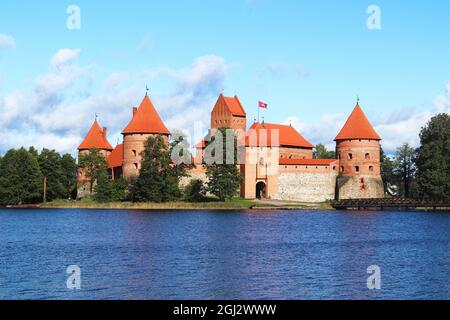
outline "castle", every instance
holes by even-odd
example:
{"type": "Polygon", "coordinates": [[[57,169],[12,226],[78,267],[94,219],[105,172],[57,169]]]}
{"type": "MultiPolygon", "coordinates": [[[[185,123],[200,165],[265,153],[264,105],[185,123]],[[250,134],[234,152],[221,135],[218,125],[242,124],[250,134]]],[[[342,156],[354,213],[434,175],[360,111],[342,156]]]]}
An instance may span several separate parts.
{"type": "MultiPolygon", "coordinates": [[[[380,171],[380,137],[370,123],[358,103],[342,129],[335,138],[337,159],[313,159],[313,146],[293,126],[255,122],[247,131],[247,117],[246,112],[238,97],[226,97],[221,93],[211,113],[211,124],[208,136],[196,146],[198,156],[205,151],[207,139],[219,128],[228,127],[234,130],[244,132],[243,159],[240,169],[243,179],[240,196],[246,199],[265,198],[305,202],[322,202],[335,199],[384,198],[384,191],[380,171]]],[[[100,149],[107,161],[110,175],[114,179],[122,178],[129,179],[136,177],[139,173],[144,142],[151,136],[162,135],[167,144],[171,134],[157,112],[150,98],[146,95],[138,108],[133,108],[131,120],[122,132],[124,142],[113,148],[107,139],[107,129],[101,127],[96,119],[78,150],[80,156],[94,149],[100,149]]],[[[181,183],[185,185],[191,179],[200,179],[207,182],[205,167],[200,160],[181,183]]],[[[82,169],[79,169],[77,179],[79,199],[90,195],[89,184],[82,169]]]]}

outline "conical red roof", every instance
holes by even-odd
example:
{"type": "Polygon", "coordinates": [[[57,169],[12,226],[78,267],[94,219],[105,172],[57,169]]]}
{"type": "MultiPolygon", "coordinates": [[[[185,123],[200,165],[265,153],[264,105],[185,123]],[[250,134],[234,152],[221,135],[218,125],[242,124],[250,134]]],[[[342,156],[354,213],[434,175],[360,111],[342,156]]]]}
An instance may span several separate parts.
{"type": "Polygon", "coordinates": [[[360,106],[358,103],[342,129],[338,135],[335,139],[335,141],[342,140],[367,139],[372,140],[381,140],[381,138],[370,123],[360,106]]]}
{"type": "Polygon", "coordinates": [[[100,149],[105,150],[113,150],[113,148],[106,138],[106,130],[102,129],[96,119],[86,136],[84,140],[78,148],[78,150],[100,149]]]}
{"type": "Polygon", "coordinates": [[[156,110],[148,96],[145,96],[139,107],[134,114],[132,119],[125,129],[123,130],[122,134],[144,133],[151,134],[170,134],[169,130],[167,129],[156,110]]]}

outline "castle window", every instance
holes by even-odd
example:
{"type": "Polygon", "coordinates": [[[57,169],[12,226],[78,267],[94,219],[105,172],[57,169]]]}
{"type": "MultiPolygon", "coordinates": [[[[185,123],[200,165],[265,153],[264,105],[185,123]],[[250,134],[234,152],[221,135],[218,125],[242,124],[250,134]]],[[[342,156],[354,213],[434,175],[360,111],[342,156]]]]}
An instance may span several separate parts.
{"type": "Polygon", "coordinates": [[[369,166],[369,171],[372,172],[374,171],[374,167],[373,166],[369,166]]]}
{"type": "Polygon", "coordinates": [[[370,160],[370,154],[368,153],[366,153],[365,158],[366,160],[370,160]]]}
{"type": "Polygon", "coordinates": [[[136,157],[137,155],[137,151],[136,150],[132,150],[133,156],[136,157]]]}
{"type": "Polygon", "coordinates": [[[138,163],[134,163],[134,166],[137,171],[138,168],[138,163]]]}
{"type": "Polygon", "coordinates": [[[338,157],[339,161],[341,158],[341,154],[339,152],[338,157]]]}
{"type": "Polygon", "coordinates": [[[356,172],[360,172],[360,167],[359,166],[355,166],[355,170],[356,172]]]}
{"type": "Polygon", "coordinates": [[[354,154],[350,153],[348,155],[349,160],[352,160],[353,159],[353,155],[354,154]]]}
{"type": "Polygon", "coordinates": [[[336,166],[334,166],[333,169],[333,171],[336,171],[336,166]]]}
{"type": "Polygon", "coordinates": [[[342,165],[340,171],[343,172],[344,172],[344,167],[342,165]]]}

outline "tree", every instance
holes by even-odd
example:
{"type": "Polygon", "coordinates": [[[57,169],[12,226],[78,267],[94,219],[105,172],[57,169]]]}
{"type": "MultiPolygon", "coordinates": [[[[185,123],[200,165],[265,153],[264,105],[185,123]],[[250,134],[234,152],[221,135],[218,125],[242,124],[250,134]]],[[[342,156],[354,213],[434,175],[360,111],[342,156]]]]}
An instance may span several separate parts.
{"type": "Polygon", "coordinates": [[[42,198],[43,186],[43,177],[39,167],[38,161],[35,156],[30,154],[26,149],[22,148],[18,150],[9,150],[1,160],[0,163],[0,204],[5,205],[16,205],[40,202],[42,198]]]}
{"type": "Polygon", "coordinates": [[[143,202],[147,201],[152,202],[167,202],[178,198],[182,195],[179,186],[179,173],[170,163],[170,154],[167,144],[161,135],[153,136],[149,137],[145,144],[144,150],[141,154],[142,158],[140,174],[134,183],[132,189],[132,201],[143,202]]]}
{"type": "Polygon", "coordinates": [[[417,183],[420,196],[436,198],[450,198],[450,116],[447,114],[439,114],[431,119],[425,127],[421,129],[420,138],[421,145],[418,150],[417,169],[417,183]]]}
{"type": "Polygon", "coordinates": [[[217,156],[216,151],[222,152],[220,162],[216,161],[212,164],[208,164],[206,172],[208,179],[207,191],[218,197],[220,201],[225,201],[226,199],[230,199],[237,195],[240,185],[242,181],[242,177],[237,166],[237,140],[235,136],[227,135],[227,130],[231,129],[224,127],[219,129],[211,139],[207,146],[207,150],[212,143],[214,147],[212,154],[213,158],[217,156]],[[233,161],[226,160],[227,148],[227,138],[232,140],[233,150],[228,150],[233,156],[233,161]],[[217,139],[223,139],[220,141],[217,139]]]}
{"type": "Polygon", "coordinates": [[[40,169],[44,177],[46,177],[46,200],[51,201],[57,199],[67,198],[67,190],[63,183],[64,173],[62,166],[60,154],[55,151],[56,150],[43,149],[41,153],[38,156],[38,161],[40,169]]]}
{"type": "Polygon", "coordinates": [[[126,192],[127,188],[127,184],[124,179],[112,180],[110,176],[109,176],[107,172],[103,172],[99,174],[96,186],[94,187],[95,191],[93,199],[98,202],[119,202],[127,200],[127,194],[126,192]]]}
{"type": "Polygon", "coordinates": [[[89,153],[80,156],[79,163],[79,167],[83,170],[86,177],[89,181],[90,187],[90,192],[92,195],[94,183],[102,172],[107,170],[107,163],[105,157],[101,153],[100,149],[91,149],[89,153]]]}
{"type": "Polygon", "coordinates": [[[329,151],[327,150],[325,145],[321,144],[318,144],[316,147],[314,152],[313,153],[313,158],[316,159],[336,159],[336,155],[335,151],[329,151]]]}
{"type": "Polygon", "coordinates": [[[65,189],[65,198],[76,198],[76,194],[73,193],[76,192],[76,180],[77,170],[76,159],[69,154],[64,154],[61,159],[61,163],[63,174],[61,181],[65,189]]]}
{"type": "Polygon", "coordinates": [[[202,180],[196,179],[195,180],[191,180],[189,184],[186,186],[185,191],[185,199],[190,202],[201,202],[205,200],[206,198],[206,189],[202,180]]]}
{"type": "Polygon", "coordinates": [[[400,186],[401,194],[405,197],[409,197],[411,194],[411,185],[415,177],[416,169],[415,162],[416,154],[415,149],[411,147],[407,142],[397,149],[394,158],[393,167],[393,171],[394,175],[398,178],[400,182],[400,186]]]}
{"type": "Polygon", "coordinates": [[[381,176],[383,181],[385,193],[390,196],[395,196],[398,192],[398,180],[394,173],[394,165],[393,161],[391,157],[387,156],[381,147],[380,156],[381,166],[381,176]]]}

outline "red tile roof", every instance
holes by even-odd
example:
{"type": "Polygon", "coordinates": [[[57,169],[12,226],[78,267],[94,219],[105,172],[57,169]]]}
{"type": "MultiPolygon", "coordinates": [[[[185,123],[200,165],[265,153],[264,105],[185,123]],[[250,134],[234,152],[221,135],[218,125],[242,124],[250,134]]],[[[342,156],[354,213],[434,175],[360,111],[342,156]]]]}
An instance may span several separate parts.
{"type": "Polygon", "coordinates": [[[158,114],[156,110],[148,96],[145,96],[139,107],[134,114],[132,119],[125,129],[123,130],[122,134],[144,133],[151,134],[170,134],[169,130],[168,130],[158,114]]]}
{"type": "Polygon", "coordinates": [[[123,164],[123,144],[120,144],[116,146],[116,147],[111,153],[107,159],[108,167],[108,168],[112,168],[121,167],[123,164]]]}
{"type": "Polygon", "coordinates": [[[355,108],[345,124],[341,131],[335,139],[335,141],[342,140],[364,139],[377,140],[381,140],[381,138],[374,129],[367,118],[358,103],[355,108]]]}
{"type": "Polygon", "coordinates": [[[253,143],[253,141],[250,141],[250,133],[254,130],[258,139],[257,146],[269,146],[276,147],[274,146],[289,147],[297,147],[302,148],[313,149],[314,145],[309,142],[299,133],[292,126],[286,125],[272,124],[264,123],[262,124],[258,123],[254,123],[247,134],[246,144],[249,146],[250,142],[253,143]],[[279,134],[279,144],[275,141],[271,141],[272,134],[272,130],[278,130],[279,134]],[[267,143],[258,140],[265,135],[260,133],[261,130],[267,130],[267,143]]]}
{"type": "Polygon", "coordinates": [[[321,166],[329,166],[338,161],[337,159],[292,159],[282,158],[278,161],[280,165],[302,165],[321,166]]]}
{"type": "Polygon", "coordinates": [[[78,148],[78,150],[100,149],[105,150],[113,150],[113,148],[107,139],[106,134],[106,129],[102,129],[98,122],[94,120],[94,122],[86,136],[84,140],[78,148]]]}
{"type": "Polygon", "coordinates": [[[245,117],[246,113],[238,97],[237,96],[231,97],[226,97],[222,94],[221,93],[221,98],[223,98],[226,106],[232,114],[232,115],[236,116],[245,117]]]}

